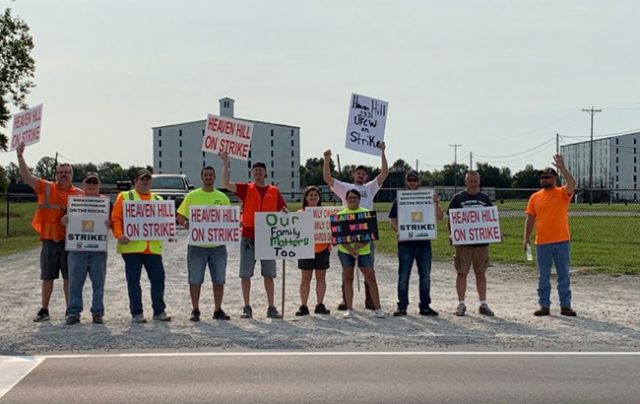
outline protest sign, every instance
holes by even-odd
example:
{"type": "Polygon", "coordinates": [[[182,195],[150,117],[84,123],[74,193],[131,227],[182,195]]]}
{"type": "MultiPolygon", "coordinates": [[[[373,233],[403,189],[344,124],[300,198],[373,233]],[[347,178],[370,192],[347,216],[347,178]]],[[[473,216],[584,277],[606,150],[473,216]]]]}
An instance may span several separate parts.
{"type": "Polygon", "coordinates": [[[255,259],[296,259],[315,258],[314,247],[313,220],[310,212],[298,212],[294,213],[276,212],[255,212],[255,259]]]}
{"type": "Polygon", "coordinates": [[[108,198],[95,196],[69,196],[67,206],[67,212],[68,222],[66,228],[66,237],[65,248],[69,251],[107,251],[107,236],[108,228],[107,223],[109,219],[109,206],[110,202],[108,198]]]}
{"type": "Polygon", "coordinates": [[[332,245],[358,242],[368,242],[378,239],[377,216],[375,211],[367,211],[356,213],[345,213],[330,216],[332,239],[332,245]]]}
{"type": "Polygon", "coordinates": [[[437,232],[435,210],[435,205],[433,199],[434,193],[434,189],[420,189],[416,190],[402,190],[397,192],[398,226],[398,241],[421,240],[431,240],[437,238],[437,232]]]}
{"type": "Polygon", "coordinates": [[[217,116],[209,114],[205,126],[205,134],[203,138],[202,151],[217,154],[221,152],[226,152],[230,157],[242,160],[248,160],[253,127],[253,123],[238,120],[226,117],[217,116]]]}
{"type": "Polygon", "coordinates": [[[448,213],[451,232],[452,245],[466,245],[496,243],[501,242],[501,235],[497,207],[493,206],[487,207],[476,207],[460,209],[450,209],[448,213]]]}
{"type": "Polygon", "coordinates": [[[175,209],[175,205],[174,201],[155,200],[143,201],[137,201],[127,200],[123,202],[124,228],[124,236],[133,241],[139,240],[150,241],[167,241],[175,238],[176,226],[175,209]]]}
{"type": "Polygon", "coordinates": [[[376,146],[379,142],[384,141],[384,135],[388,105],[386,101],[379,100],[362,95],[352,94],[351,102],[346,135],[346,148],[374,155],[381,156],[381,150],[376,146]]]}
{"type": "Polygon", "coordinates": [[[309,211],[313,216],[314,242],[317,244],[328,243],[332,243],[332,237],[330,223],[330,216],[338,213],[343,208],[339,206],[322,206],[318,207],[306,207],[304,211],[309,211]]]}
{"type": "Polygon", "coordinates": [[[190,245],[199,246],[217,246],[221,245],[230,246],[237,246],[240,242],[241,235],[240,220],[240,210],[239,206],[221,206],[199,205],[190,205],[189,222],[190,245]]]}
{"type": "Polygon", "coordinates": [[[10,151],[14,150],[22,143],[29,145],[39,142],[41,129],[43,104],[40,104],[28,110],[16,113],[13,117],[13,123],[12,136],[10,144],[10,151]]]}

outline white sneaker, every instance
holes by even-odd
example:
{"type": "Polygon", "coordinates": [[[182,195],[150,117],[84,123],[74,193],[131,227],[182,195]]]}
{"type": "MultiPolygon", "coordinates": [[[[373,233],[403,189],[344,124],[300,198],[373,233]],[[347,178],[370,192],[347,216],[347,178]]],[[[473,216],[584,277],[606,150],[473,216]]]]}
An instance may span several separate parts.
{"type": "Polygon", "coordinates": [[[138,314],[132,317],[132,322],[135,323],[146,323],[147,321],[143,314],[138,314]]]}
{"type": "Polygon", "coordinates": [[[353,318],[354,316],[353,310],[348,309],[344,312],[343,317],[345,319],[353,318]]]}
{"type": "Polygon", "coordinates": [[[382,308],[381,308],[374,310],[373,315],[374,317],[379,318],[386,318],[386,315],[382,308]]]}

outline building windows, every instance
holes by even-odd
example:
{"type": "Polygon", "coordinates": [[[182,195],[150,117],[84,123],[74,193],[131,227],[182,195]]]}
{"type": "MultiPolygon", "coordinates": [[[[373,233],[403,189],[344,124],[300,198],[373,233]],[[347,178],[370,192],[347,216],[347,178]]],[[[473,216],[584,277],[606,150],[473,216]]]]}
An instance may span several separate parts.
{"type": "Polygon", "coordinates": [[[205,158],[205,153],[204,150],[202,153],[202,157],[205,158]]]}
{"type": "Polygon", "coordinates": [[[158,147],[162,147],[162,140],[158,140],[158,147]]]}
{"type": "Polygon", "coordinates": [[[295,144],[295,140],[293,139],[291,139],[291,147],[294,147],[295,144]]]}
{"type": "Polygon", "coordinates": [[[182,158],[183,157],[183,153],[181,149],[179,152],[179,157],[182,158]]]}
{"type": "Polygon", "coordinates": [[[183,165],[182,161],[179,161],[179,167],[182,168],[183,166],[183,165]]]}
{"type": "Polygon", "coordinates": [[[295,188],[295,182],[292,182],[291,185],[291,189],[294,190],[295,188]]]}
{"type": "Polygon", "coordinates": [[[274,135],[274,131],[272,128],[270,131],[270,136],[273,137],[274,135]]]}
{"type": "Polygon", "coordinates": [[[295,178],[295,171],[291,171],[291,178],[295,178]]]}
{"type": "Polygon", "coordinates": [[[160,130],[162,129],[158,130],[158,137],[161,137],[162,135],[162,130],[160,130]]]}
{"type": "Polygon", "coordinates": [[[271,168],[274,168],[274,162],[273,159],[270,163],[271,168]]]}
{"type": "Polygon", "coordinates": [[[619,150],[620,149],[616,148],[616,154],[619,154],[619,150]]]}
{"type": "Polygon", "coordinates": [[[271,178],[275,178],[275,173],[272,169],[271,174],[271,178]]]}
{"type": "Polygon", "coordinates": [[[229,101],[224,101],[223,103],[223,107],[225,108],[229,108],[230,106],[230,105],[229,101]]]}
{"type": "Polygon", "coordinates": [[[291,150],[291,157],[295,157],[295,151],[293,150],[291,150]]]}
{"type": "Polygon", "coordinates": [[[637,139],[635,137],[633,140],[633,144],[636,145],[636,143],[637,139]]]}
{"type": "Polygon", "coordinates": [[[272,159],[274,156],[274,152],[272,149],[271,152],[270,151],[271,154],[272,159]]]}
{"type": "Polygon", "coordinates": [[[616,163],[619,163],[619,157],[616,157],[616,163]]]}
{"type": "Polygon", "coordinates": [[[250,170],[252,166],[251,160],[249,160],[247,161],[248,167],[250,170]]]}
{"type": "Polygon", "coordinates": [[[182,147],[183,145],[183,144],[182,140],[179,140],[179,147],[182,147]]]}
{"type": "Polygon", "coordinates": [[[291,167],[294,168],[295,166],[295,162],[293,161],[291,161],[291,167]]]}
{"type": "Polygon", "coordinates": [[[295,130],[291,129],[291,134],[292,138],[294,135],[294,131],[295,130]]]}
{"type": "Polygon", "coordinates": [[[633,177],[633,181],[636,182],[637,181],[637,177],[635,174],[633,177]]]}
{"type": "Polygon", "coordinates": [[[615,140],[616,145],[620,144],[619,143],[619,139],[617,137],[615,140]]]}
{"type": "Polygon", "coordinates": [[[619,171],[619,166],[616,166],[616,173],[620,172],[619,171]]]}
{"type": "Polygon", "coordinates": [[[162,156],[162,150],[159,150],[158,153],[158,157],[161,158],[162,156]]]}
{"type": "Polygon", "coordinates": [[[162,168],[162,161],[158,161],[158,167],[161,168],[162,168]]]}
{"type": "Polygon", "coordinates": [[[182,129],[180,129],[179,132],[179,137],[182,137],[182,129]]]}
{"type": "Polygon", "coordinates": [[[615,179],[616,177],[616,182],[619,182],[619,176],[616,175],[615,179]]]}
{"type": "Polygon", "coordinates": [[[203,169],[206,165],[206,163],[203,159],[202,165],[203,169]]]}
{"type": "Polygon", "coordinates": [[[272,138],[270,141],[270,146],[273,147],[274,147],[274,141],[272,138]]]}
{"type": "Polygon", "coordinates": [[[249,160],[252,156],[251,150],[249,150],[248,156],[249,160]]]}

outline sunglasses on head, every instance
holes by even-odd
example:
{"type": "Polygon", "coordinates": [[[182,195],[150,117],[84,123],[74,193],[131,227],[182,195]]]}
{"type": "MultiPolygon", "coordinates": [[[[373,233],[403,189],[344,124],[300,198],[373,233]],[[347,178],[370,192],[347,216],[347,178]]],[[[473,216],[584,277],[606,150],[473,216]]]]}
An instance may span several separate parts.
{"type": "Polygon", "coordinates": [[[99,183],[98,179],[94,178],[90,178],[85,180],[85,183],[90,184],[97,184],[99,183]]]}
{"type": "Polygon", "coordinates": [[[407,178],[407,182],[418,182],[418,179],[416,178],[407,178]]]}

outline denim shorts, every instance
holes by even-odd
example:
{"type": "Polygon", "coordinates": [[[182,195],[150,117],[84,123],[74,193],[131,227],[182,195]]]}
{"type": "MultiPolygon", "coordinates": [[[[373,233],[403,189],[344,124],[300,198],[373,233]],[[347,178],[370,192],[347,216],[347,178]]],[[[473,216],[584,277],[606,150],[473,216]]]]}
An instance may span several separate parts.
{"type": "Polygon", "coordinates": [[[204,283],[205,271],[208,264],[212,283],[218,285],[224,285],[226,276],[227,252],[225,246],[209,247],[190,246],[188,248],[187,260],[188,274],[188,281],[190,285],[201,285],[204,283]]]}
{"type": "MultiPolygon", "coordinates": [[[[250,278],[254,276],[255,258],[255,245],[253,239],[245,238],[241,238],[240,253],[240,261],[239,278],[250,278]]],[[[276,278],[276,265],[275,260],[261,260],[261,275],[266,278],[276,278]]]]}
{"type": "MultiPolygon", "coordinates": [[[[355,268],[356,259],[352,255],[339,251],[338,255],[343,268],[355,268]]],[[[373,268],[374,262],[370,253],[365,255],[359,255],[357,258],[358,267],[362,269],[363,268],[373,268]]]]}
{"type": "Polygon", "coordinates": [[[43,240],[40,258],[41,280],[53,280],[59,278],[61,272],[63,279],[68,279],[68,253],[65,249],[65,241],[43,240]]]}

